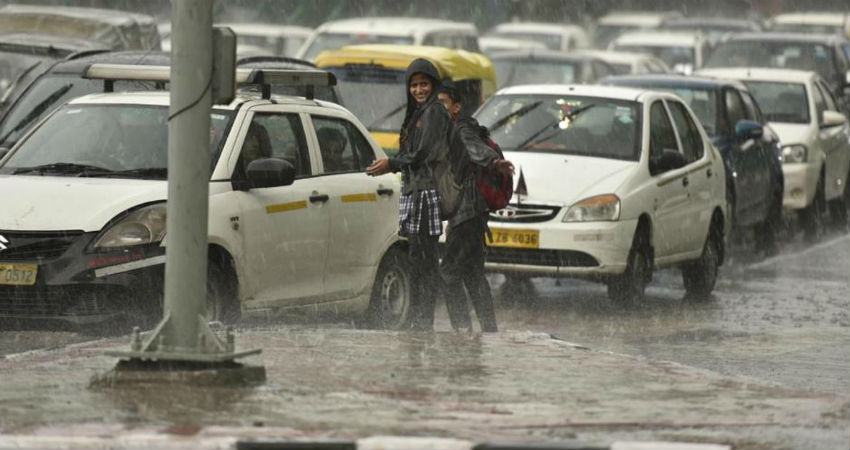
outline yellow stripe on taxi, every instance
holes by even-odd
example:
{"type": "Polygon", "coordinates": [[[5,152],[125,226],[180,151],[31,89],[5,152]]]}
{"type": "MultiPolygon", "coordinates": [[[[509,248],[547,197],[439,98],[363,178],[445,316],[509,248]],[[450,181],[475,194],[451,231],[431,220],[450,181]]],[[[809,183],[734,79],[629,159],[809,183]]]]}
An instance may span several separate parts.
{"type": "Polygon", "coordinates": [[[307,202],[304,200],[300,201],[269,205],[266,206],[266,210],[268,214],[283,212],[298,210],[307,208],[307,202]]]}
{"type": "Polygon", "coordinates": [[[358,202],[368,202],[377,200],[377,195],[373,193],[363,193],[359,194],[350,194],[341,196],[341,200],[343,203],[358,202]]]}

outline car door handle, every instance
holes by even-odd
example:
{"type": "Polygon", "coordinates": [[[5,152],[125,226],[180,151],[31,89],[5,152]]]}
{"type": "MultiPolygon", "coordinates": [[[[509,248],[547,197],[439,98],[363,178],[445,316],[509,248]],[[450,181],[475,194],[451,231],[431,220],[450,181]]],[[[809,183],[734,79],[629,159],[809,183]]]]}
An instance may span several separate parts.
{"type": "Polygon", "coordinates": [[[683,177],[682,182],[683,186],[687,187],[689,184],[689,180],[687,176],[685,177],[683,177]]]}
{"type": "Polygon", "coordinates": [[[393,189],[389,188],[381,188],[377,189],[377,194],[383,196],[390,196],[394,193],[393,189]]]}
{"type": "Polygon", "coordinates": [[[314,194],[309,197],[310,202],[313,203],[324,203],[328,201],[330,197],[326,194],[314,194]]]}

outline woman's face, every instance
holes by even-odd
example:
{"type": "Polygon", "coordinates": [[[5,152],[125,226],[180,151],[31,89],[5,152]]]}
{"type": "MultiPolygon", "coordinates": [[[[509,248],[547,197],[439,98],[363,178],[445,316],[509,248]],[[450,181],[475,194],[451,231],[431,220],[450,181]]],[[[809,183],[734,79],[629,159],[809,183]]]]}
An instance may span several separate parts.
{"type": "Polygon", "coordinates": [[[431,95],[433,88],[431,80],[428,76],[420,73],[416,73],[410,77],[409,91],[410,93],[418,104],[424,103],[431,95]]]}

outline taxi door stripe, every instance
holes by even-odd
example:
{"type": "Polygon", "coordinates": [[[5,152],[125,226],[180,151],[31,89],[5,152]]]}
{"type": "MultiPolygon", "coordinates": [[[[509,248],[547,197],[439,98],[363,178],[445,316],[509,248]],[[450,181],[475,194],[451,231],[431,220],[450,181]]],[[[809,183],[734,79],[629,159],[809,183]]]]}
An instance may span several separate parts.
{"type": "Polygon", "coordinates": [[[278,204],[268,205],[266,206],[266,210],[268,214],[298,210],[307,208],[307,200],[303,200],[299,201],[278,204]]]}
{"type": "Polygon", "coordinates": [[[374,193],[361,193],[357,194],[350,194],[341,196],[341,200],[343,203],[356,202],[371,202],[377,200],[377,195],[374,193]]]}

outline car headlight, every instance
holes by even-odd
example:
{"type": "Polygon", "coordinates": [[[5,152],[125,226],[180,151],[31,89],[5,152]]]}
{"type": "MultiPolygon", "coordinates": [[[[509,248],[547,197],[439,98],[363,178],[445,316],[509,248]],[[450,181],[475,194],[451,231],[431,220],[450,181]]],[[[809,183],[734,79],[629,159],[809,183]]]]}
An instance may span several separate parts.
{"type": "Polygon", "coordinates": [[[610,194],[605,194],[584,199],[572,205],[568,210],[563,219],[563,222],[613,221],[618,220],[620,212],[620,200],[616,195],[610,194]]]}
{"type": "Polygon", "coordinates": [[[807,157],[808,149],[803,145],[791,145],[782,147],[782,158],[785,163],[803,163],[807,161],[807,157]]]}
{"type": "Polygon", "coordinates": [[[124,247],[156,243],[162,241],[166,233],[166,203],[158,203],[140,208],[130,213],[101,233],[94,243],[94,248],[98,249],[124,247]]]}

